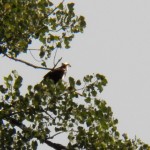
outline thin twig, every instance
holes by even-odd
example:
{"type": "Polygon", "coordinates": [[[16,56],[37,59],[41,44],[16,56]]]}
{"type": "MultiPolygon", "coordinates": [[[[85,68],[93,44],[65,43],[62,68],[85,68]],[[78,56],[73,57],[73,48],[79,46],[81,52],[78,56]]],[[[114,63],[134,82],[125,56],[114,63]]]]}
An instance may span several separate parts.
{"type": "Polygon", "coordinates": [[[61,57],[54,66],[53,69],[55,68],[62,59],[62,57],[61,57]]]}
{"type": "Polygon", "coordinates": [[[38,62],[42,62],[42,60],[37,60],[32,53],[30,49],[28,49],[30,53],[34,60],[38,62]]]}
{"type": "Polygon", "coordinates": [[[53,63],[55,67],[55,62],[56,56],[58,49],[58,47],[55,51],[55,52],[53,63]]]}
{"type": "Polygon", "coordinates": [[[43,109],[43,113],[44,111],[46,115],[47,114],[50,118],[54,120],[54,119],[48,112],[43,109]]]}
{"type": "Polygon", "coordinates": [[[75,93],[83,97],[84,95],[80,93],[75,91],[75,93]]]}
{"type": "Polygon", "coordinates": [[[48,68],[36,66],[30,63],[23,60],[12,57],[6,54],[4,54],[6,57],[12,59],[12,60],[20,62],[25,64],[29,66],[34,68],[39,69],[52,70],[51,68],[48,68]]]}

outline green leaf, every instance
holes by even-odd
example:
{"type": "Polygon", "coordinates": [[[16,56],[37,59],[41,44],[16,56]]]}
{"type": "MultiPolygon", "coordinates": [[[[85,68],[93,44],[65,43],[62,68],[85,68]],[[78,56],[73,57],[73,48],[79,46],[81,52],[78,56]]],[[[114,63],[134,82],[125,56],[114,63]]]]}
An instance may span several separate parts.
{"type": "Polygon", "coordinates": [[[71,3],[67,4],[69,11],[73,11],[74,9],[74,3],[71,3]]]}
{"type": "Polygon", "coordinates": [[[44,51],[40,51],[39,57],[40,56],[42,59],[44,57],[45,53],[44,51]]]}
{"type": "Polygon", "coordinates": [[[30,84],[28,87],[28,91],[31,91],[32,87],[30,84]]]}
{"type": "Polygon", "coordinates": [[[95,105],[99,105],[100,104],[100,100],[99,99],[95,99],[94,101],[95,105]]]}
{"type": "Polygon", "coordinates": [[[57,48],[61,48],[62,47],[61,42],[58,42],[57,44],[57,48]]]}
{"type": "Polygon", "coordinates": [[[41,65],[45,67],[47,67],[46,62],[44,61],[42,61],[41,65]]]}
{"type": "Polygon", "coordinates": [[[93,94],[91,95],[95,97],[97,94],[98,93],[94,90],[93,89],[91,93],[93,94]]]}
{"type": "Polygon", "coordinates": [[[62,10],[63,10],[63,3],[60,3],[58,6],[59,9],[62,10]]]}
{"type": "Polygon", "coordinates": [[[37,141],[32,141],[32,149],[35,150],[36,150],[38,145],[37,141]]]}
{"type": "Polygon", "coordinates": [[[19,75],[14,84],[14,89],[18,89],[22,86],[22,82],[23,78],[20,76],[19,75]]]}
{"type": "Polygon", "coordinates": [[[70,134],[69,132],[68,138],[70,141],[74,140],[75,137],[74,136],[72,132],[70,134]]]}
{"type": "Polygon", "coordinates": [[[89,97],[88,96],[85,100],[86,103],[90,103],[91,102],[91,98],[89,97]]]}
{"type": "Polygon", "coordinates": [[[80,86],[81,85],[81,81],[79,80],[77,80],[76,83],[76,85],[80,86]]]}
{"type": "Polygon", "coordinates": [[[101,83],[98,83],[97,87],[98,87],[99,92],[102,92],[103,91],[103,87],[102,87],[101,83]]]}
{"type": "Polygon", "coordinates": [[[7,80],[5,81],[13,81],[13,78],[10,74],[7,79],[6,77],[7,80]]]}
{"type": "Polygon", "coordinates": [[[40,91],[41,90],[41,86],[42,85],[38,84],[34,86],[34,91],[40,91]]]}
{"type": "Polygon", "coordinates": [[[104,78],[101,83],[103,86],[106,86],[107,82],[106,78],[105,80],[104,78]]]}
{"type": "Polygon", "coordinates": [[[86,27],[86,25],[85,18],[82,16],[79,17],[80,24],[82,27],[82,28],[80,28],[81,33],[83,30],[83,27],[86,27]]]}
{"type": "Polygon", "coordinates": [[[0,89],[1,93],[5,93],[4,94],[6,93],[8,89],[4,88],[3,85],[0,85],[0,89]]]}
{"type": "Polygon", "coordinates": [[[69,82],[71,87],[74,87],[75,86],[75,82],[74,78],[70,77],[69,78],[69,82]]]}
{"type": "Polygon", "coordinates": [[[86,124],[88,127],[92,125],[92,123],[93,123],[91,118],[89,118],[86,120],[86,124]]]}
{"type": "Polygon", "coordinates": [[[96,77],[99,81],[102,77],[102,75],[98,74],[96,74],[96,77]]]}

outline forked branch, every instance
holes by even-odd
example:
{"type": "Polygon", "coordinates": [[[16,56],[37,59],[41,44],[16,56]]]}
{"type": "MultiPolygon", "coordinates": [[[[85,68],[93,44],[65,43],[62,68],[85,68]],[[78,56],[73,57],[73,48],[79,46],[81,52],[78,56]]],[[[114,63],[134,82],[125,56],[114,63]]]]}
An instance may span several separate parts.
{"type": "Polygon", "coordinates": [[[6,57],[12,59],[12,60],[20,62],[25,64],[29,66],[34,68],[39,69],[52,70],[51,68],[47,68],[34,65],[26,61],[16,58],[10,56],[6,54],[5,55],[6,57]]]}

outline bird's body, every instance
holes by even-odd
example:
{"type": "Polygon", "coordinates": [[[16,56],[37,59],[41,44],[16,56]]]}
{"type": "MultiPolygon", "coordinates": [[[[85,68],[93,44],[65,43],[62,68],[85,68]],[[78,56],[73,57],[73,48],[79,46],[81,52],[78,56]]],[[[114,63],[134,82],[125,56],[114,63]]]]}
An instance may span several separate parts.
{"type": "Polygon", "coordinates": [[[62,63],[62,66],[58,68],[54,69],[46,74],[44,77],[44,80],[49,79],[54,80],[52,81],[56,84],[59,80],[63,79],[63,78],[66,74],[68,67],[69,65],[71,68],[70,64],[66,63],[62,63]]]}

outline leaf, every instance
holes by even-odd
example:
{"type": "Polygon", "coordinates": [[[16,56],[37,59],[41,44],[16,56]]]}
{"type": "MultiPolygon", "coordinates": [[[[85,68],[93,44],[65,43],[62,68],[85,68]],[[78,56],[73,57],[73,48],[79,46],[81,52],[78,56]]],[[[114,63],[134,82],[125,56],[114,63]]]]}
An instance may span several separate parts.
{"type": "Polygon", "coordinates": [[[12,72],[16,79],[18,76],[18,72],[15,70],[12,71],[12,72]]]}
{"type": "Polygon", "coordinates": [[[38,84],[34,86],[34,91],[40,91],[41,90],[41,86],[42,85],[38,84]]]}
{"type": "Polygon", "coordinates": [[[106,86],[107,82],[108,83],[106,79],[104,78],[101,83],[103,86],[106,86]]]}
{"type": "Polygon", "coordinates": [[[126,141],[128,139],[128,135],[125,133],[121,136],[123,136],[126,141]]]}
{"type": "Polygon", "coordinates": [[[70,86],[74,87],[75,86],[75,82],[74,78],[70,77],[69,76],[69,80],[70,86]]]}
{"type": "Polygon", "coordinates": [[[45,52],[41,50],[39,55],[42,59],[44,57],[45,53],[45,52]]]}
{"type": "Polygon", "coordinates": [[[96,74],[96,76],[97,80],[101,80],[101,84],[104,86],[106,86],[107,82],[106,78],[105,77],[105,76],[98,74],[96,74]]]}
{"type": "Polygon", "coordinates": [[[74,3],[71,3],[67,4],[69,11],[73,11],[74,9],[74,3]]]}
{"type": "Polygon", "coordinates": [[[89,118],[86,120],[86,124],[88,127],[92,125],[92,120],[93,119],[89,118]]]}
{"type": "Polygon", "coordinates": [[[63,10],[63,3],[60,3],[58,6],[59,9],[62,10],[63,10]]]}
{"type": "Polygon", "coordinates": [[[79,80],[77,80],[76,83],[76,85],[80,86],[81,85],[81,81],[79,80]]]}
{"type": "Polygon", "coordinates": [[[102,75],[98,74],[96,74],[96,78],[99,80],[102,79],[102,75]]]}
{"type": "MultiPolygon", "coordinates": [[[[79,17],[80,25],[83,27],[87,27],[86,26],[85,18],[82,16],[79,17]]],[[[80,28],[81,32],[84,31],[82,30],[84,29],[80,28]]]]}
{"type": "Polygon", "coordinates": [[[5,94],[6,93],[8,89],[4,88],[3,85],[0,85],[0,89],[1,93],[5,94]]]}
{"type": "Polygon", "coordinates": [[[94,90],[91,91],[93,92],[91,92],[93,97],[95,97],[97,94],[98,93],[94,90]]]}
{"type": "Polygon", "coordinates": [[[35,150],[36,150],[38,145],[37,141],[32,141],[32,149],[35,150]]]}
{"type": "Polygon", "coordinates": [[[44,61],[42,61],[41,65],[45,67],[47,67],[46,62],[44,61]]]}
{"type": "Polygon", "coordinates": [[[74,140],[75,137],[74,136],[72,132],[70,134],[69,132],[68,138],[70,141],[74,140]]]}
{"type": "Polygon", "coordinates": [[[58,42],[57,44],[57,48],[61,48],[62,47],[61,42],[58,42]]]}
{"type": "Polygon", "coordinates": [[[13,78],[10,74],[7,79],[7,81],[13,81],[13,78]]]}
{"type": "Polygon", "coordinates": [[[85,100],[85,102],[90,103],[91,102],[91,98],[89,97],[88,96],[85,100]]]}
{"type": "Polygon", "coordinates": [[[96,99],[95,99],[94,103],[96,104],[94,105],[99,105],[100,104],[100,100],[96,99]]]}
{"type": "Polygon", "coordinates": [[[19,75],[14,84],[14,89],[18,89],[22,86],[22,82],[23,78],[20,76],[19,75]]]}
{"type": "Polygon", "coordinates": [[[101,83],[98,83],[97,87],[98,87],[99,92],[102,92],[103,91],[103,87],[102,87],[101,83]]]}
{"type": "Polygon", "coordinates": [[[32,87],[30,84],[28,87],[28,91],[31,91],[32,87]]]}

